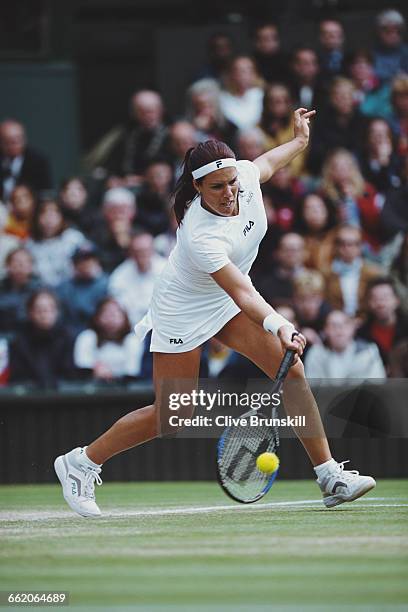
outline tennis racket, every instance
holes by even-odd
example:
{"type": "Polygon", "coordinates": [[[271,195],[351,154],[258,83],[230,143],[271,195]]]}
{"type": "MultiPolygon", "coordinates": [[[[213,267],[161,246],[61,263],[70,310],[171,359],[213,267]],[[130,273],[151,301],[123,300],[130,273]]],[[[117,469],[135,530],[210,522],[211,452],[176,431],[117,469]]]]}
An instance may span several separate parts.
{"type": "MultiPolygon", "coordinates": [[[[223,431],[217,446],[217,456],[216,465],[218,482],[228,496],[238,502],[246,504],[256,502],[268,492],[277,476],[278,470],[270,474],[262,472],[257,468],[256,460],[259,455],[266,452],[275,453],[279,446],[279,435],[277,427],[261,424],[254,426],[237,424],[228,427],[223,431]]],[[[281,393],[282,387],[287,374],[294,361],[296,351],[288,349],[285,353],[280,365],[270,393],[281,393]]],[[[245,418],[248,424],[251,415],[256,415],[261,419],[277,418],[277,407],[273,405],[270,417],[265,416],[258,410],[252,409],[241,415],[240,420],[245,418]]]]}

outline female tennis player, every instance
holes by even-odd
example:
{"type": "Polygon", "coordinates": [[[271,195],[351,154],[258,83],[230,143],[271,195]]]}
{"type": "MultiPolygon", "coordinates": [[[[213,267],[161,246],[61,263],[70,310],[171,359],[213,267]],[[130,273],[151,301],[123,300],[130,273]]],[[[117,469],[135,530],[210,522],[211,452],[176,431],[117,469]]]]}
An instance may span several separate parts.
{"type": "Polygon", "coordinates": [[[306,148],[309,138],[309,120],[316,112],[300,108],[294,112],[294,136],[292,140],[265,153],[254,161],[236,161],[234,153],[226,144],[216,141],[207,141],[188,151],[185,157],[183,173],[176,186],[175,211],[179,226],[176,245],[162,274],[156,284],[149,313],[135,328],[141,337],[152,329],[151,350],[154,354],[154,381],[156,397],[154,404],[134,411],[121,418],[107,431],[86,447],[74,449],[56,459],[55,468],[62,485],[65,499],[72,509],[82,516],[99,516],[101,512],[95,501],[95,484],[102,484],[100,474],[102,464],[116,454],[152,439],[162,434],[163,415],[168,410],[167,399],[170,392],[191,391],[197,383],[202,344],[213,337],[248,358],[272,378],[275,373],[285,350],[290,348],[296,351],[296,360],[289,373],[285,391],[285,410],[290,416],[305,415],[307,427],[296,431],[314,467],[325,505],[329,507],[357,499],[376,485],[373,478],[344,470],[344,463],[338,463],[332,458],[316,403],[305,378],[303,365],[299,359],[307,342],[299,332],[293,339],[294,327],[271,307],[255,290],[248,275],[267,227],[260,185],[306,148]]]}

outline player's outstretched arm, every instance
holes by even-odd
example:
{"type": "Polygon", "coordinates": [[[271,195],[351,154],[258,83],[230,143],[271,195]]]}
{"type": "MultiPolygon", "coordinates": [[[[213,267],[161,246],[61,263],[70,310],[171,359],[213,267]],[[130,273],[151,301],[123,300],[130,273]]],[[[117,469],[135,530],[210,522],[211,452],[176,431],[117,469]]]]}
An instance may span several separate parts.
{"type": "Polygon", "coordinates": [[[301,152],[307,147],[309,140],[309,126],[310,118],[316,114],[315,110],[308,111],[304,108],[300,108],[294,111],[294,138],[288,142],[272,149],[254,160],[260,171],[260,183],[267,182],[275,172],[289,163],[301,152]]]}

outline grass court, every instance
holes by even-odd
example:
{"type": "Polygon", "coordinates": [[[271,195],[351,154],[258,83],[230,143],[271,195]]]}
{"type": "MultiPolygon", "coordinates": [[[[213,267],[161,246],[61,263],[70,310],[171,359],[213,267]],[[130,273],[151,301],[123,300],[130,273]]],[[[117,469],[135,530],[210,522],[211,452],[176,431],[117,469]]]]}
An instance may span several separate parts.
{"type": "MultiPolygon", "coordinates": [[[[58,485],[25,485],[0,487],[0,578],[2,591],[56,590],[70,592],[70,606],[77,610],[215,611],[318,610],[406,610],[408,603],[408,480],[382,480],[375,489],[357,502],[326,511],[313,481],[277,481],[268,495],[258,504],[246,506],[229,501],[215,483],[107,483],[97,490],[97,500],[105,515],[100,519],[84,519],[73,514],[64,503],[58,485]]],[[[63,610],[68,608],[41,607],[36,610],[63,610]]]]}

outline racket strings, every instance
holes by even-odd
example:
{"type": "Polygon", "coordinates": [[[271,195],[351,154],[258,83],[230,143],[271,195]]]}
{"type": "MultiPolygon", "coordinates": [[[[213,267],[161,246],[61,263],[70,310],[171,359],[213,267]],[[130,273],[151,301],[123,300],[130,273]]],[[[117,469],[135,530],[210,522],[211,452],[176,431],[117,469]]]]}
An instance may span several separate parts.
{"type": "Polygon", "coordinates": [[[227,429],[219,443],[218,463],[219,475],[223,485],[232,496],[243,501],[249,501],[262,495],[265,489],[271,481],[271,474],[262,473],[256,466],[256,460],[259,455],[265,452],[274,452],[279,443],[276,429],[265,425],[254,426],[236,425],[227,429]]]}

